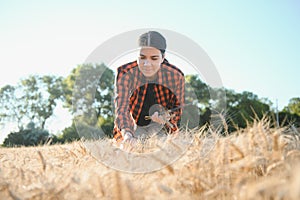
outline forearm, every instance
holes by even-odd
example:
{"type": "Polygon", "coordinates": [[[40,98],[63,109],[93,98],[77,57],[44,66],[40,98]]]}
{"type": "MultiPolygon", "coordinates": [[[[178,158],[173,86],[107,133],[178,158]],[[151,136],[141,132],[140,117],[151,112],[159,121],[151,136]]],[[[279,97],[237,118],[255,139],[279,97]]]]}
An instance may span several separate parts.
{"type": "Polygon", "coordinates": [[[134,121],[130,113],[130,107],[129,109],[130,99],[129,93],[130,89],[130,75],[126,74],[125,74],[119,77],[118,78],[116,82],[115,99],[115,125],[120,131],[125,130],[125,131],[133,133],[134,123],[134,121]]]}

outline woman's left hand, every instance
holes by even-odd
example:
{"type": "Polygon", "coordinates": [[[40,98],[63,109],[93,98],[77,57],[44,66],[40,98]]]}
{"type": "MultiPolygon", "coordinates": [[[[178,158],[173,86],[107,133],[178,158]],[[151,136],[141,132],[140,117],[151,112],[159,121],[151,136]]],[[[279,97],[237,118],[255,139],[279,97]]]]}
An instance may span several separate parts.
{"type": "Polygon", "coordinates": [[[159,115],[158,112],[153,112],[155,113],[151,116],[151,120],[155,122],[161,124],[165,124],[169,119],[170,121],[170,116],[167,112],[165,115],[159,115]]]}

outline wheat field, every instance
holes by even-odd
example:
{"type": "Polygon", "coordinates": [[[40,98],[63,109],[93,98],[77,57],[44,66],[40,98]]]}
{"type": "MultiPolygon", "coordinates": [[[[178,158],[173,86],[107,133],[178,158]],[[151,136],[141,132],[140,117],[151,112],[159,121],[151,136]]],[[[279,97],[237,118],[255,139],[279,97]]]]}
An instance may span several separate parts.
{"type": "MultiPolygon", "coordinates": [[[[92,154],[83,141],[79,141],[63,145],[45,145],[33,147],[0,148],[0,199],[104,199],[238,199],[292,199],[296,200],[300,199],[300,146],[297,133],[287,127],[272,128],[270,120],[264,119],[250,124],[246,129],[242,129],[226,137],[222,137],[208,128],[192,131],[192,133],[183,133],[176,138],[180,140],[181,135],[191,135],[193,139],[184,153],[174,162],[165,165],[162,169],[145,173],[136,173],[124,172],[107,167],[92,154]]],[[[101,146],[105,143],[107,147],[113,143],[108,139],[102,141],[101,146]]],[[[111,155],[117,160],[119,156],[111,155]]],[[[136,148],[140,151],[144,148],[136,148]]],[[[158,144],[151,142],[147,144],[158,144]]]]}

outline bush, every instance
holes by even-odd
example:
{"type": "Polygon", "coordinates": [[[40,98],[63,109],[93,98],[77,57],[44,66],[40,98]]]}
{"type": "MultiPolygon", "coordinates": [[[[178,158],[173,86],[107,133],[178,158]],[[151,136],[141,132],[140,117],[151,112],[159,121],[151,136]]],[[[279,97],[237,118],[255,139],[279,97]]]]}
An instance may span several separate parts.
{"type": "Polygon", "coordinates": [[[41,144],[44,144],[48,139],[49,135],[48,131],[41,129],[37,129],[33,127],[34,128],[29,128],[21,130],[17,132],[13,132],[8,135],[5,139],[3,143],[3,146],[9,147],[18,146],[33,146],[41,144]]]}

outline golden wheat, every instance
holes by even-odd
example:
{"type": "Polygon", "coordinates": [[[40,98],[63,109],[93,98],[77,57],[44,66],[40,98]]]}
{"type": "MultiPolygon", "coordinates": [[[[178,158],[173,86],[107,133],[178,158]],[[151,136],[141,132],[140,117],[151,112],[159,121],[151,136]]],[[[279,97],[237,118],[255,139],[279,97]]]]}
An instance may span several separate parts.
{"type": "MultiPolygon", "coordinates": [[[[272,124],[266,118],[253,123],[245,129],[241,129],[227,137],[222,137],[208,127],[193,131],[185,130],[175,139],[171,139],[166,141],[174,152],[182,152],[183,146],[178,142],[181,138],[185,139],[189,137],[192,139],[185,152],[179,159],[171,163],[166,162],[163,156],[153,156],[149,162],[158,162],[165,166],[163,169],[146,173],[133,173],[117,171],[104,165],[90,152],[95,148],[103,147],[97,155],[105,158],[113,156],[115,160],[124,159],[124,165],[130,165],[130,161],[118,156],[118,151],[107,148],[114,145],[109,139],[98,141],[98,146],[86,145],[85,140],[63,145],[11,148],[0,148],[0,199],[296,199],[300,199],[300,153],[298,135],[287,127],[277,128],[271,128],[272,124]]],[[[134,151],[140,154],[152,152],[156,149],[163,150],[162,154],[171,155],[156,137],[146,142],[138,142],[134,151]]]]}

